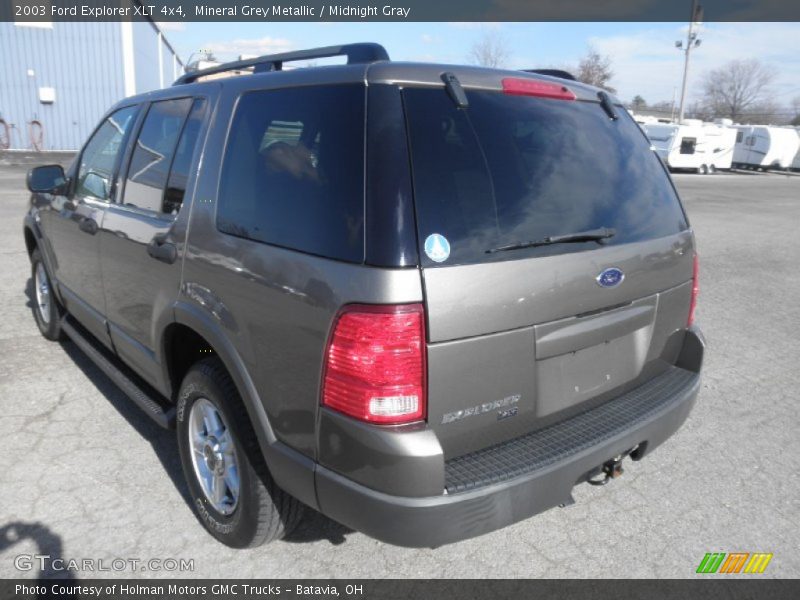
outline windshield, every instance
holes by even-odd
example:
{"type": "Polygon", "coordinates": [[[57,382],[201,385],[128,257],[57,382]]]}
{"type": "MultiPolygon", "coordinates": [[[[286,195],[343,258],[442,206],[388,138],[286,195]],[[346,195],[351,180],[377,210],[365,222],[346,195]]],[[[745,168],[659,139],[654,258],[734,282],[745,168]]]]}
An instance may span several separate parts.
{"type": "Polygon", "coordinates": [[[409,134],[421,259],[426,266],[464,264],[596,249],[599,243],[613,245],[669,236],[687,228],[685,216],[664,169],[635,122],[620,110],[620,118],[612,121],[597,103],[536,98],[485,91],[468,91],[469,108],[460,110],[442,89],[409,89],[403,91],[409,134]],[[604,228],[613,229],[616,235],[607,239],[527,248],[510,253],[486,253],[489,248],[604,228]]]}

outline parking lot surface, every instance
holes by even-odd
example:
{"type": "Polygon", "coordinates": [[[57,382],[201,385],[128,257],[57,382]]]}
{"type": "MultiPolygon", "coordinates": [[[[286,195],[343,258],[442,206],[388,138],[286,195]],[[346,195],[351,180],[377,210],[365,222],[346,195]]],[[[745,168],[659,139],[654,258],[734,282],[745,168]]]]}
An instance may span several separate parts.
{"type": "Polygon", "coordinates": [[[89,559],[108,567],[112,560],[184,560],[189,571],[125,567],[122,571],[78,572],[72,576],[243,577],[430,577],[434,578],[575,577],[692,577],[705,552],[769,552],[775,554],[763,577],[800,577],[800,476],[796,461],[800,453],[800,243],[800,177],[777,174],[678,175],[674,176],[699,242],[701,291],[697,319],[708,340],[703,386],[696,408],[678,434],[640,463],[625,462],[625,476],[604,487],[577,486],[574,506],[548,512],[489,535],[436,549],[411,550],[382,544],[309,510],[305,523],[287,540],[253,550],[235,551],[222,546],[205,533],[188,506],[174,435],[155,426],[71,343],[49,343],[39,335],[31,313],[30,269],[21,231],[27,200],[23,179],[30,162],[23,156],[0,154],[0,299],[4,311],[0,327],[0,457],[0,577],[47,577],[57,572],[52,565],[29,564],[18,556],[44,554],[65,559],[89,559]]]}

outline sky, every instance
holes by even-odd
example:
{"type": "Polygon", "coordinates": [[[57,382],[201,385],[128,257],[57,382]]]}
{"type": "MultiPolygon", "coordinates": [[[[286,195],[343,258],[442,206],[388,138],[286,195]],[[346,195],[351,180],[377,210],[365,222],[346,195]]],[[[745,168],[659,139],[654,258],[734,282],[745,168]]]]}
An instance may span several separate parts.
{"type": "MultiPolygon", "coordinates": [[[[240,54],[257,55],[320,46],[366,41],[384,44],[392,60],[456,63],[466,63],[472,45],[487,34],[501,37],[510,51],[509,68],[561,67],[573,70],[590,45],[611,58],[614,76],[610,83],[624,102],[640,94],[649,104],[672,100],[674,94],[679,96],[684,54],[675,47],[675,41],[686,37],[687,24],[677,23],[415,23],[411,22],[395,23],[194,23],[160,23],[166,36],[184,61],[200,49],[212,50],[220,60],[235,60],[240,54]]],[[[705,23],[700,28],[701,45],[692,51],[688,87],[688,103],[701,96],[699,83],[704,73],[730,60],[754,57],[776,68],[778,75],[771,89],[774,102],[784,106],[800,95],[800,23],[705,23]]]]}

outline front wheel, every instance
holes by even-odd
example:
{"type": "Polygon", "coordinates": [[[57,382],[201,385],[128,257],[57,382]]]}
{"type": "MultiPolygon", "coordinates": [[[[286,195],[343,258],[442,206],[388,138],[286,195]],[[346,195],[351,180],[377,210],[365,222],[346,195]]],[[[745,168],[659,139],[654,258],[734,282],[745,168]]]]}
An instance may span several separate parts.
{"type": "Polygon", "coordinates": [[[270,475],[257,441],[255,433],[234,383],[220,361],[214,357],[199,362],[190,369],[180,389],[177,407],[177,436],[182,465],[195,512],[203,525],[220,542],[235,548],[254,547],[283,537],[291,531],[300,519],[302,504],[278,488],[270,475]]]}
{"type": "Polygon", "coordinates": [[[33,283],[33,312],[36,323],[42,335],[47,339],[53,341],[59,341],[64,337],[61,328],[62,312],[53,291],[52,284],[40,251],[37,247],[31,254],[32,277],[33,283]]]}

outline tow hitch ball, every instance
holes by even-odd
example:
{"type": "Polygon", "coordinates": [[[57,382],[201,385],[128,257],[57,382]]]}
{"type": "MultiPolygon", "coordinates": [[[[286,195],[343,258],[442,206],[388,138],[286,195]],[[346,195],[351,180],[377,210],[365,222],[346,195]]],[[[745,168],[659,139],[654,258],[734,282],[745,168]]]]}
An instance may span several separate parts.
{"type": "Polygon", "coordinates": [[[622,461],[624,457],[623,455],[619,455],[614,458],[604,463],[601,470],[602,474],[602,478],[592,478],[588,479],[588,484],[599,486],[606,485],[611,479],[615,479],[619,477],[623,474],[622,461]]]}

